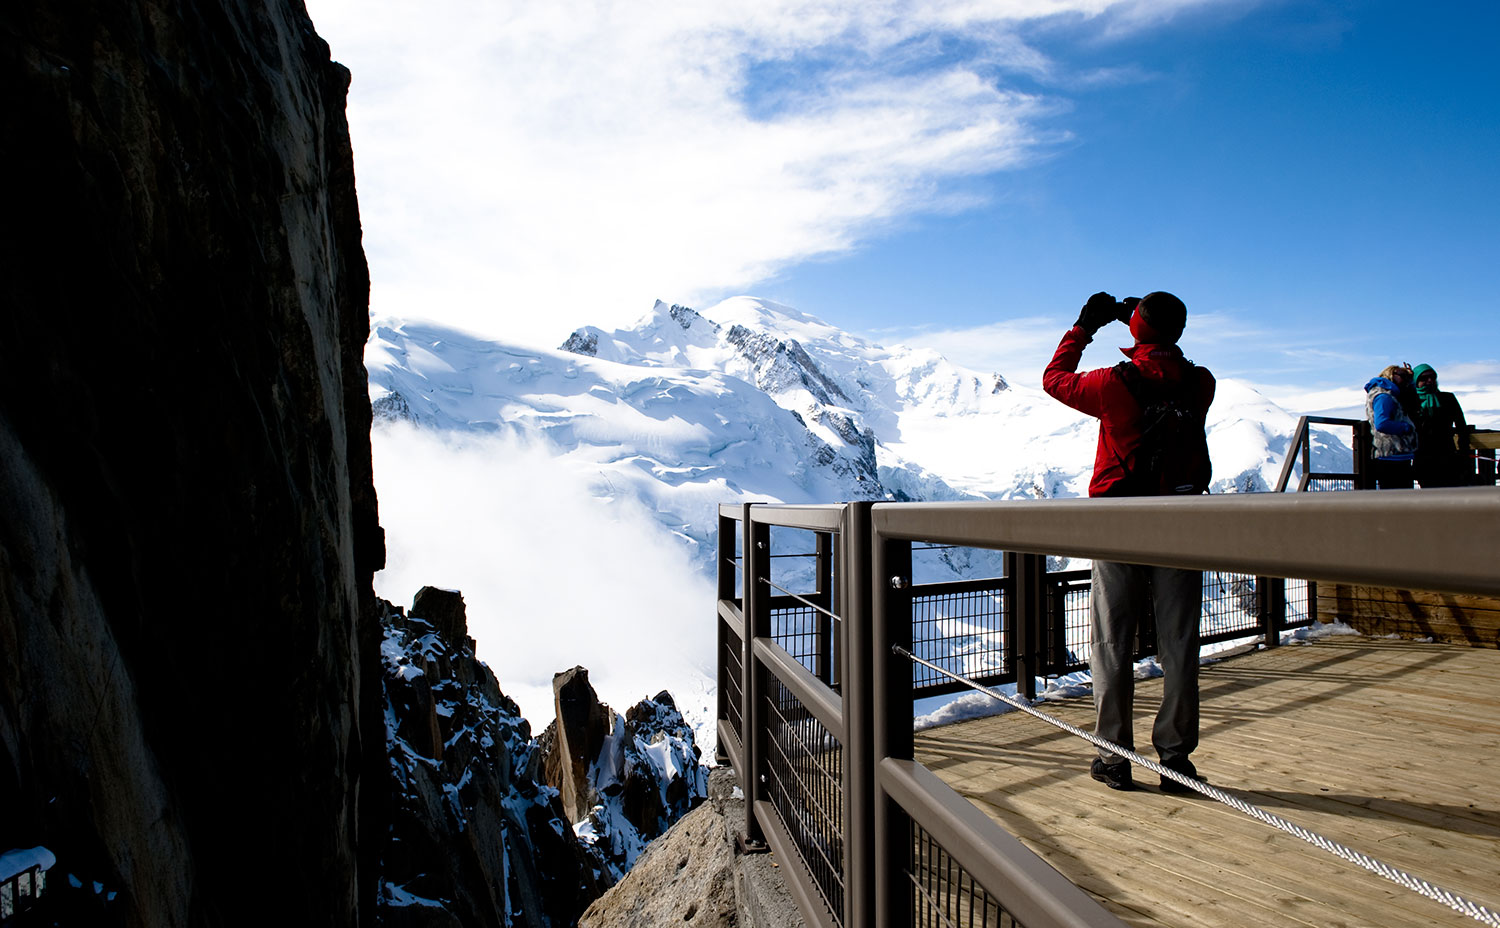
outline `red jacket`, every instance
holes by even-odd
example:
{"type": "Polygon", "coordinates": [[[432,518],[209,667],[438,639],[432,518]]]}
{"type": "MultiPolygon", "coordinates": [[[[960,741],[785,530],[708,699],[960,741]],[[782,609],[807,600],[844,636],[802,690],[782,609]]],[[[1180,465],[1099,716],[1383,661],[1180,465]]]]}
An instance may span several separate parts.
{"type": "MultiPolygon", "coordinates": [[[[1119,373],[1112,367],[1093,370],[1081,374],[1076,372],[1084,349],[1092,340],[1092,335],[1075,325],[1064,336],[1052,360],[1044,371],[1043,386],[1048,395],[1077,410],[1100,419],[1100,430],[1092,479],[1089,490],[1089,497],[1105,496],[1127,476],[1122,461],[1130,463],[1140,441],[1140,408],[1119,373]]],[[[1178,345],[1138,344],[1129,349],[1121,349],[1145,378],[1178,382],[1190,371],[1196,382],[1193,394],[1200,427],[1214,398],[1216,383],[1212,374],[1202,366],[1189,368],[1178,345]]]]}

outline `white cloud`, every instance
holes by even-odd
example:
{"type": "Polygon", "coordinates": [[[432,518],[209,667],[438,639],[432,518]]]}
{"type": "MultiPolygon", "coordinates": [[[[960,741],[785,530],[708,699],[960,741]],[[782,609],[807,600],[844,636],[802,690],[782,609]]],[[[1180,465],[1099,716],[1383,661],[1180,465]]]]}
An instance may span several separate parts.
{"type": "Polygon", "coordinates": [[[783,0],[750,4],[581,2],[517,4],[445,0],[415,7],[386,0],[316,0],[309,5],[315,24],[354,75],[349,110],[375,312],[430,319],[554,346],[578,323],[623,324],[658,297],[692,303],[747,288],[793,262],[847,250],[887,221],[915,212],[959,208],[971,203],[952,182],[1022,165],[1062,134],[1043,125],[1059,101],[1004,89],[994,75],[1006,72],[1056,78],[1054,64],[1017,35],[1027,21],[1098,18],[1112,29],[1148,23],[1187,7],[1226,0],[1008,0],[937,0],[927,3],[783,0]],[[962,37],[967,57],[954,58],[943,37],[962,37]]]}
{"type": "Polygon", "coordinates": [[[1033,316],[999,321],[982,326],[959,329],[884,330],[867,335],[873,342],[884,344],[900,343],[913,347],[929,348],[938,351],[952,362],[982,373],[1000,373],[1008,382],[1040,388],[1043,370],[1055,351],[1061,337],[1072,322],[1050,317],[1033,316]]]}
{"type": "Polygon", "coordinates": [[[375,575],[376,594],[405,607],[424,585],[461,590],[478,652],[538,732],[553,718],[552,675],[577,665],[587,666],[595,691],[618,712],[666,688],[693,722],[703,723],[713,658],[712,586],[636,504],[597,500],[587,482],[560,466],[549,450],[506,437],[445,436],[400,425],[374,429],[372,440],[381,519],[388,541],[387,567],[375,575]]]}

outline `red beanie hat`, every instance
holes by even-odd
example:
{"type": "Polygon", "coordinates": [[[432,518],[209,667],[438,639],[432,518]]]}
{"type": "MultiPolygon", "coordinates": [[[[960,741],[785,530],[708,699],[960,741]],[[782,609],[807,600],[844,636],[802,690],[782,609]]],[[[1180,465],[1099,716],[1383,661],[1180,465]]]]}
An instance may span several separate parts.
{"type": "Polygon", "coordinates": [[[1156,291],[1140,299],[1129,321],[1130,332],[1138,344],[1176,344],[1185,326],[1186,308],[1182,301],[1174,295],[1163,291],[1156,291]]]}

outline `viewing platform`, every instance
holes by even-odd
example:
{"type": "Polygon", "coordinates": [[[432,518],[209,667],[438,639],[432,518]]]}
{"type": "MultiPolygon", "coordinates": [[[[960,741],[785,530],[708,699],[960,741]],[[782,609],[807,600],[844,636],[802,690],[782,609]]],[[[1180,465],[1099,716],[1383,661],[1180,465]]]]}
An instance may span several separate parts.
{"type": "MultiPolygon", "coordinates": [[[[1220,926],[1500,926],[1500,559],[1500,493],[1493,486],[1443,489],[987,502],[721,506],[719,511],[717,760],[733,767],[746,799],[740,848],[773,852],[803,919],[817,928],[1220,926]],[[1032,703],[1045,680],[1066,681],[1089,666],[1091,575],[1061,562],[1065,557],[1156,565],[1202,572],[1199,641],[1220,654],[1203,667],[1201,744],[1192,757],[1209,781],[1182,795],[1161,792],[1149,740],[1161,681],[1138,682],[1134,791],[1110,791],[1087,772],[1096,750],[1092,699],[1032,703]],[[974,689],[1018,709],[1003,715],[914,732],[919,703],[974,689]],[[984,563],[991,574],[957,581],[942,579],[933,564],[984,563]],[[1334,621],[1369,635],[1325,633],[1334,621]]],[[[1155,654],[1154,625],[1146,609],[1130,653],[1138,661],[1155,654]]]]}
{"type": "MultiPolygon", "coordinates": [[[[1212,784],[1283,818],[1468,898],[1493,905],[1500,890],[1500,651],[1453,644],[1335,634],[1304,644],[1245,654],[1202,667],[1202,742],[1193,759],[1212,784]]],[[[1134,926],[1473,926],[1475,921],[1205,796],[1163,794],[1154,775],[1136,768],[1136,791],[1111,791],[1087,775],[1093,746],[1021,711],[917,732],[914,758],[1127,924],[1134,926]]],[[[1160,679],[1138,681],[1135,712],[1138,747],[1150,757],[1150,725],[1162,693],[1160,679]]],[[[1042,704],[1048,714],[1087,730],[1093,729],[1093,702],[1086,697],[1042,704]]]]}

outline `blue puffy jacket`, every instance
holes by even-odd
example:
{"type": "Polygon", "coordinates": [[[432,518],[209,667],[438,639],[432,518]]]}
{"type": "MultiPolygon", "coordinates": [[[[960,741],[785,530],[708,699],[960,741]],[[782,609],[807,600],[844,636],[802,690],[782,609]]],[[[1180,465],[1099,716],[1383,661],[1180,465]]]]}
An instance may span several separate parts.
{"type": "Polygon", "coordinates": [[[1373,457],[1384,460],[1408,461],[1413,458],[1417,445],[1416,429],[1414,425],[1401,406],[1397,396],[1398,386],[1388,378],[1376,377],[1368,381],[1364,388],[1367,394],[1366,406],[1367,416],[1372,426],[1373,457]]]}

